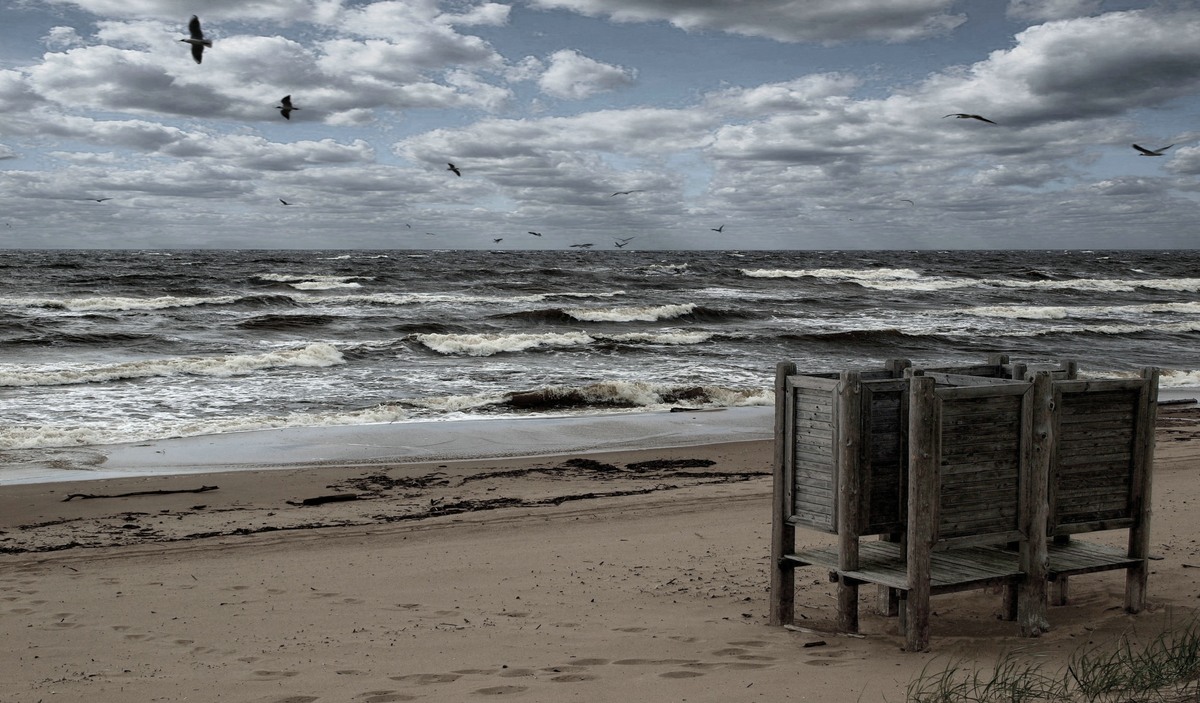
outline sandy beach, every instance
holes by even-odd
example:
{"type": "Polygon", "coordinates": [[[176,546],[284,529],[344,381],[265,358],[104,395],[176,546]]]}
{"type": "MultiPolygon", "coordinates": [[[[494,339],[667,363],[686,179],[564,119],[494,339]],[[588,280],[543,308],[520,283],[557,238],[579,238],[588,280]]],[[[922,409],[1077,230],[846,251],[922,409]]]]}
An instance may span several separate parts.
{"type": "MultiPolygon", "coordinates": [[[[269,702],[459,700],[493,697],[531,701],[903,701],[905,686],[927,666],[936,669],[957,657],[986,664],[1016,648],[1053,667],[1079,648],[1125,636],[1146,637],[1191,618],[1200,601],[1200,553],[1194,508],[1200,500],[1200,411],[1194,405],[1161,407],[1155,467],[1149,608],[1137,616],[1122,612],[1123,572],[1073,578],[1071,604],[1050,609],[1052,631],[1035,640],[1020,638],[1015,623],[999,620],[1000,594],[982,591],[936,597],[930,653],[904,653],[896,619],[874,614],[865,588],[861,637],[834,632],[834,588],[819,569],[797,571],[797,629],[768,627],[767,602],[772,446],[763,429],[719,431],[719,412],[672,419],[682,426],[635,441],[586,443],[499,456],[388,458],[386,451],[351,460],[285,461],[254,432],[229,441],[264,466],[231,461],[225,473],[195,440],[191,456],[172,456],[159,464],[192,468],[106,478],[12,483],[0,487],[0,697],[15,703],[46,701],[258,701],[269,702]]],[[[832,536],[801,531],[798,538],[828,544],[832,536]]],[[[1123,531],[1088,536],[1119,545],[1123,531]]],[[[164,449],[142,445],[140,457],[164,449]]]]}

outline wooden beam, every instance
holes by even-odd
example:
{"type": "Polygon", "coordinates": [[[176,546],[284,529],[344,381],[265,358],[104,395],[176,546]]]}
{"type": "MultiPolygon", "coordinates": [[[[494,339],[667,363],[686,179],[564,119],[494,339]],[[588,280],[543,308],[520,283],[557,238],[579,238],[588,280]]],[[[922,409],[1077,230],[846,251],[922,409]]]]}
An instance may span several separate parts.
{"type": "Polygon", "coordinates": [[[787,461],[790,438],[789,426],[792,420],[788,410],[787,378],[797,372],[793,362],[781,362],[777,365],[775,383],[775,438],[773,476],[770,599],[769,623],[774,626],[791,624],[794,617],[794,564],[783,557],[795,551],[795,528],[788,520],[792,512],[791,499],[792,473],[787,461]]]}
{"type": "Polygon", "coordinates": [[[910,380],[909,468],[907,534],[907,588],[905,600],[905,647],[908,652],[926,651],[930,636],[931,552],[936,536],[936,502],[938,498],[938,438],[940,434],[940,420],[934,379],[914,375],[910,380]]]}
{"type": "MultiPolygon", "coordinates": [[[[862,386],[861,373],[854,371],[846,371],[841,374],[837,400],[835,461],[838,490],[838,518],[839,572],[858,570],[859,562],[859,534],[863,520],[861,494],[862,454],[864,450],[862,386]]],[[[858,611],[858,584],[839,578],[838,587],[838,629],[844,632],[857,633],[859,628],[858,611]]]]}

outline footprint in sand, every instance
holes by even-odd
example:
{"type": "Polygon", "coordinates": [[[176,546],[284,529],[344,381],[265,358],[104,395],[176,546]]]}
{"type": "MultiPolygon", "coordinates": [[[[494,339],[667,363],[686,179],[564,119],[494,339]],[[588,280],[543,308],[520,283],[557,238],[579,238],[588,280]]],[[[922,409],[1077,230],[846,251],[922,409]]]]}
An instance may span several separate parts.
{"type": "Polygon", "coordinates": [[[461,675],[456,673],[419,673],[417,674],[412,674],[393,676],[389,677],[389,679],[400,682],[404,682],[413,683],[417,685],[427,685],[449,683],[453,682],[461,678],[461,675]]]}
{"type": "Polygon", "coordinates": [[[588,681],[597,679],[598,677],[594,675],[582,673],[569,673],[555,676],[550,679],[552,682],[563,683],[571,683],[588,681]]]}
{"type": "Polygon", "coordinates": [[[297,676],[299,672],[289,671],[258,670],[252,673],[261,678],[268,680],[278,680],[297,676]]]}
{"type": "Polygon", "coordinates": [[[595,666],[601,666],[609,664],[611,660],[600,658],[584,658],[580,659],[575,659],[571,661],[571,665],[582,667],[595,666]]]}
{"type": "Polygon", "coordinates": [[[356,700],[362,700],[368,703],[392,703],[398,701],[407,701],[416,700],[418,696],[401,693],[391,690],[382,690],[380,691],[370,691],[356,696],[356,700]]]}
{"type": "Polygon", "coordinates": [[[486,695],[490,696],[516,694],[529,690],[525,686],[495,686],[475,690],[473,693],[481,695],[486,695]]]}

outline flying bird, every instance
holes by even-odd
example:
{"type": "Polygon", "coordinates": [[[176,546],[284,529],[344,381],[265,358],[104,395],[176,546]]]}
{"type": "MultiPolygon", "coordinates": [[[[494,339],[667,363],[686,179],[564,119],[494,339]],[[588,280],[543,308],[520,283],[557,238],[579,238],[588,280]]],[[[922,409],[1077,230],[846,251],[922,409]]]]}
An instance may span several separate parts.
{"type": "Polygon", "coordinates": [[[92,199],[96,202],[101,203],[105,201],[113,199],[110,197],[101,197],[103,198],[98,198],[92,199]]]}
{"type": "Polygon", "coordinates": [[[498,243],[504,240],[503,239],[503,238],[494,238],[493,241],[494,243],[498,243]]]}
{"type": "Polygon", "coordinates": [[[641,190],[627,190],[623,191],[618,191],[611,194],[610,197],[614,197],[618,195],[628,195],[633,193],[644,192],[641,190]]]}
{"type": "Polygon", "coordinates": [[[275,108],[279,110],[284,118],[290,120],[290,113],[294,110],[299,110],[300,108],[294,106],[291,101],[291,95],[286,95],[281,100],[281,104],[275,108]]]}
{"type": "Polygon", "coordinates": [[[1141,153],[1139,155],[1146,156],[1162,156],[1167,149],[1171,148],[1174,144],[1169,145],[1156,150],[1150,150],[1133,143],[1132,147],[1141,153]]]}
{"type": "Polygon", "coordinates": [[[628,241],[614,241],[614,246],[617,248],[624,248],[628,243],[628,241]]]}
{"type": "Polygon", "coordinates": [[[448,170],[453,172],[457,176],[461,177],[461,172],[458,167],[457,167],[452,163],[448,163],[448,170]]]}
{"type": "Polygon", "coordinates": [[[595,245],[592,243],[579,243],[575,244],[568,245],[571,247],[576,248],[590,248],[595,245]]]}
{"type": "Polygon", "coordinates": [[[900,199],[901,202],[906,202],[913,206],[915,206],[915,202],[913,200],[909,199],[900,199]]]}
{"type": "Polygon", "coordinates": [[[710,230],[715,232],[722,233],[723,232],[724,224],[723,224],[717,228],[709,228],[712,229],[710,230]]]}
{"type": "Polygon", "coordinates": [[[997,124],[995,122],[980,115],[965,113],[951,113],[943,116],[943,118],[952,116],[961,119],[973,119],[993,124],[997,124]]]}
{"type": "Polygon", "coordinates": [[[198,65],[202,62],[203,51],[205,47],[212,47],[212,41],[205,38],[201,28],[200,20],[195,14],[191,18],[188,26],[190,37],[179,41],[191,44],[191,54],[198,65]]]}
{"type": "Polygon", "coordinates": [[[282,204],[286,206],[291,205],[289,202],[281,198],[279,200],[282,204]]]}
{"type": "Polygon", "coordinates": [[[542,235],[541,233],[532,231],[528,231],[528,234],[530,234],[534,236],[541,237],[542,235]]]}

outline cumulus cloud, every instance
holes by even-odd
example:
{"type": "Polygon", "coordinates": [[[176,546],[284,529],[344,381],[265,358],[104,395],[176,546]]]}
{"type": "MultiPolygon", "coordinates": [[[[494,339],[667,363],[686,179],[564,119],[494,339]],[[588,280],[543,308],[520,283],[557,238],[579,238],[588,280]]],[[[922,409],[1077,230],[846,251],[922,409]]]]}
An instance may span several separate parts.
{"type": "Polygon", "coordinates": [[[1200,86],[1200,44],[1192,39],[1200,34],[1200,12],[1190,10],[1171,14],[1148,11],[1123,12],[1036,25],[1017,34],[1014,48],[993,52],[987,59],[959,72],[946,72],[928,81],[922,89],[927,97],[938,97],[948,112],[963,111],[986,114],[1009,125],[1026,125],[1042,121],[1080,119],[1113,116],[1134,108],[1160,106],[1172,100],[1194,94],[1200,86]]]}
{"type": "Polygon", "coordinates": [[[573,50],[560,50],[551,55],[548,67],[538,80],[539,87],[546,93],[552,96],[567,99],[583,99],[599,93],[611,91],[634,83],[635,72],[629,69],[600,62],[584,56],[573,50]]]}
{"type": "Polygon", "coordinates": [[[712,30],[747,36],[763,37],[785,42],[831,43],[859,39],[900,42],[947,33],[967,20],[964,15],[948,13],[954,0],[761,0],[754,2],[713,2],[709,0],[530,0],[530,4],[537,7],[569,10],[590,16],[607,17],[618,22],[648,22],[665,21],[687,31],[712,30]]]}

